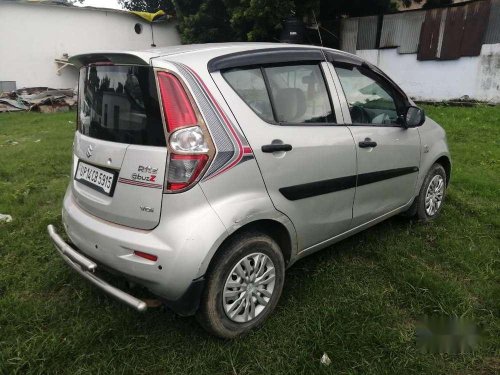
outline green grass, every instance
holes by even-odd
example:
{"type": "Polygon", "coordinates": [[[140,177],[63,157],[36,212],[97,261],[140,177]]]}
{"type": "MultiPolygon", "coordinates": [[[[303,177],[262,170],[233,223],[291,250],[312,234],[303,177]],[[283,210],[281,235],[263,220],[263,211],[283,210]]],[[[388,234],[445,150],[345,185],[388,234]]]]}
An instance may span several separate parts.
{"type": "Polygon", "coordinates": [[[340,374],[471,374],[499,373],[499,242],[499,177],[500,107],[454,108],[428,105],[427,113],[446,128],[454,162],[452,182],[442,216],[432,224],[425,225],[396,217],[299,262],[287,272],[284,292],[277,309],[263,328],[235,341],[225,342],[207,335],[192,318],[181,318],[161,309],[139,314],[107,297],[70,270],[56,254],[46,234],[48,223],[60,223],[60,207],[69,176],[75,113],[46,115],[27,113],[0,115],[0,213],[12,214],[13,222],[0,224],[0,374],[53,373],[80,374],[84,373],[225,374],[331,373],[340,374]],[[476,352],[462,355],[421,354],[415,346],[415,323],[426,314],[467,317],[482,326],[484,339],[476,352]],[[333,361],[329,367],[322,366],[318,360],[325,351],[333,361]]]}

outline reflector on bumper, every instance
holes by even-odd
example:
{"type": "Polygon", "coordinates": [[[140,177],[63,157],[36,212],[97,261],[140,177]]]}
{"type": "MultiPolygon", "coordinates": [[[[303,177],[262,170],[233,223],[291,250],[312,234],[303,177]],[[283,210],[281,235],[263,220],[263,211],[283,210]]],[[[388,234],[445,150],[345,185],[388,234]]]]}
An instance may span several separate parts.
{"type": "Polygon", "coordinates": [[[65,242],[56,232],[53,225],[48,225],[47,230],[58,252],[68,265],[86,279],[99,288],[115,298],[141,312],[146,310],[147,306],[146,302],[136,298],[113,286],[98,277],[93,273],[97,268],[97,264],[79,253],[65,242]]]}

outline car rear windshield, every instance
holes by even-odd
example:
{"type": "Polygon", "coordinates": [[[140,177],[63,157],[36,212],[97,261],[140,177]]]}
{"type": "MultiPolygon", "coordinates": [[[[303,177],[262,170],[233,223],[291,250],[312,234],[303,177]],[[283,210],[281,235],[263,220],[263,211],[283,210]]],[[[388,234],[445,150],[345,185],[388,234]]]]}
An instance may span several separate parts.
{"type": "Polygon", "coordinates": [[[165,146],[166,144],[154,73],[152,67],[116,65],[91,65],[80,69],[78,129],[82,134],[98,139],[115,142],[133,144],[155,146],[165,146]]]}

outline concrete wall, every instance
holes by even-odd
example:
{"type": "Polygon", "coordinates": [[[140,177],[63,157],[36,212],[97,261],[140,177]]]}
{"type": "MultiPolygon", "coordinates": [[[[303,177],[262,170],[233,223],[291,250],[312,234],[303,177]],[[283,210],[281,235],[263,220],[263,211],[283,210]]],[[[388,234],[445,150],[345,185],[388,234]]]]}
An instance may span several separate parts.
{"type": "MultiPolygon", "coordinates": [[[[54,59],[62,57],[64,53],[70,55],[99,50],[133,50],[150,49],[152,44],[150,24],[127,12],[121,11],[92,9],[35,4],[23,4],[0,1],[0,81],[16,81],[17,88],[39,86],[46,86],[56,88],[74,88],[77,83],[77,70],[71,66],[62,70],[60,75],[56,74],[56,66],[54,59]],[[136,23],[142,24],[142,33],[138,34],[133,30],[136,23]]],[[[158,23],[153,26],[155,44],[159,47],[181,44],[179,36],[173,23],[158,23]]]]}
{"type": "Polygon", "coordinates": [[[456,60],[444,61],[437,60],[425,61],[417,61],[417,54],[398,54],[396,49],[366,50],[357,50],[356,54],[381,68],[386,73],[412,97],[418,100],[427,100],[438,101],[456,99],[466,95],[471,99],[495,103],[500,103],[500,44],[486,44],[482,46],[480,57],[462,57],[456,60]]]}

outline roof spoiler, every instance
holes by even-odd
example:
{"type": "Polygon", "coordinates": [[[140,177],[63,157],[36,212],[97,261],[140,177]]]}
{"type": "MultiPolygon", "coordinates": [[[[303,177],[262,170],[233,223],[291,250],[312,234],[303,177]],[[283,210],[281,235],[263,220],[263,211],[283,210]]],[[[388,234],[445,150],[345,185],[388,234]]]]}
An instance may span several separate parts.
{"type": "Polygon", "coordinates": [[[77,68],[87,65],[92,64],[96,64],[101,63],[119,65],[149,65],[150,57],[141,57],[137,55],[130,53],[112,53],[99,52],[93,53],[82,54],[71,56],[68,60],[71,64],[77,68]]]}

